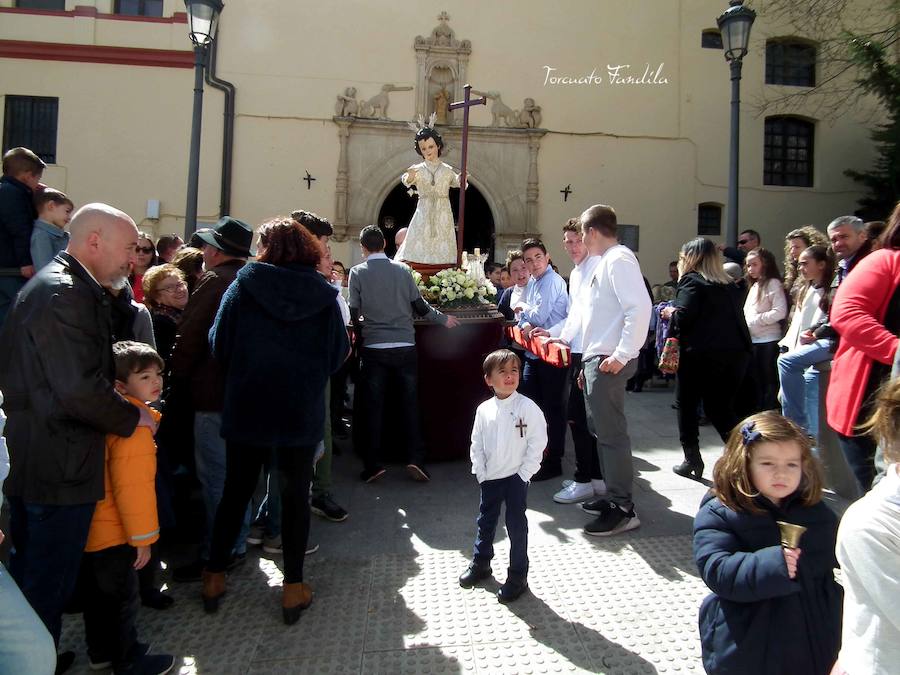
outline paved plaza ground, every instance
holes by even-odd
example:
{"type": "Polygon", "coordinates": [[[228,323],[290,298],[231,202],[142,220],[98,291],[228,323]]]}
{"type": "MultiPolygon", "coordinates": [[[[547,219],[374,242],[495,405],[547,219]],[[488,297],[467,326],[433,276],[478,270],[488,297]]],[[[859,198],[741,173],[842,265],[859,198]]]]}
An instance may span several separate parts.
{"type": "MultiPolygon", "coordinates": [[[[671,466],[681,460],[671,387],[658,386],[627,396],[627,410],[636,459],[635,503],[642,527],[610,539],[585,536],[581,528],[591,518],[575,505],[556,505],[550,497],[561,486],[557,480],[532,484],[529,490],[530,592],[510,606],[499,605],[494,594],[505,577],[509,544],[499,528],[493,582],[467,591],[456,583],[470,556],[478,505],[478,488],[467,461],[433,465],[431,484],[413,483],[401,467],[393,467],[373,486],[358,482],[359,463],[347,445],[335,460],[336,498],[352,515],[343,523],[330,523],[313,516],[311,539],[321,550],[307,558],[305,577],[315,590],[315,601],[296,626],[284,627],[280,614],[280,558],[253,551],[244,567],[229,577],[228,593],[217,615],[204,615],[199,598],[200,584],[169,584],[177,604],[165,612],[142,609],[139,620],[140,637],[153,643],[154,651],[178,655],[177,673],[527,673],[589,672],[616,675],[647,673],[702,673],[696,618],[699,605],[707,591],[692,562],[691,521],[707,486],[673,475],[671,466]]],[[[77,651],[76,673],[89,673],[79,617],[67,617],[62,647],[77,651]]],[[[702,427],[707,478],[721,446],[710,427],[702,427]]],[[[566,457],[567,477],[571,477],[571,446],[566,457]]]]}

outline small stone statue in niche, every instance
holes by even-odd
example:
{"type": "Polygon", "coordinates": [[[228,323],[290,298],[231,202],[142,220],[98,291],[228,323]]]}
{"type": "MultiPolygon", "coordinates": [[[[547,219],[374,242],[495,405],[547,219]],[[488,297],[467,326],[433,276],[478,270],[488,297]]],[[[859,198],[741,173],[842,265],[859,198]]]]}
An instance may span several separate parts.
{"type": "Polygon", "coordinates": [[[442,88],[433,97],[434,103],[435,123],[441,125],[445,125],[448,123],[449,101],[449,96],[446,89],[442,88]]]}

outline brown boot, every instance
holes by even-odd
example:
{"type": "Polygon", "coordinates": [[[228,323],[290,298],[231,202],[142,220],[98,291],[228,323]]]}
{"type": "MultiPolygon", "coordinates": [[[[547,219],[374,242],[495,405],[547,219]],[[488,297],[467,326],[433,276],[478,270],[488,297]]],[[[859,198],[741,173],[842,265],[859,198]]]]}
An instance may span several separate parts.
{"type": "Polygon", "coordinates": [[[282,603],[284,624],[291,625],[299,620],[301,612],[306,609],[311,605],[313,598],[313,593],[311,588],[308,584],[302,583],[285,583],[283,586],[283,598],[282,603]]]}
{"type": "Polygon", "coordinates": [[[208,613],[215,613],[218,609],[220,599],[226,594],[226,576],[224,572],[211,572],[204,569],[202,573],[202,590],[201,594],[205,612],[208,613]]]}

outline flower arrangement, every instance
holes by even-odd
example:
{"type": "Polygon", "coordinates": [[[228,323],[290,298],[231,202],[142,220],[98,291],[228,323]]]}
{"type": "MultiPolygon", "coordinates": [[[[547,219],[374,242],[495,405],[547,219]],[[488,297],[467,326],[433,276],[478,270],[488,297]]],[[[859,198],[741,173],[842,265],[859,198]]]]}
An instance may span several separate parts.
{"type": "Polygon", "coordinates": [[[460,268],[444,269],[433,275],[426,282],[418,272],[409,268],[412,275],[424,299],[440,307],[459,307],[473,305],[489,304],[495,299],[497,292],[494,286],[486,280],[482,283],[478,282],[460,268]]]}

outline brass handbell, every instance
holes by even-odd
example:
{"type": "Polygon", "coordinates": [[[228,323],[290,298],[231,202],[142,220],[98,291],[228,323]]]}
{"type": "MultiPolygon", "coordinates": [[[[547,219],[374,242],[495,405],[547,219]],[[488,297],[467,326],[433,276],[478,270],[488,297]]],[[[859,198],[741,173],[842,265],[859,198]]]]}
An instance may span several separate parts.
{"type": "Polygon", "coordinates": [[[783,548],[789,548],[794,549],[798,548],[802,536],[805,532],[807,527],[782,521],[776,521],[779,527],[781,538],[781,544],[783,548]]]}

